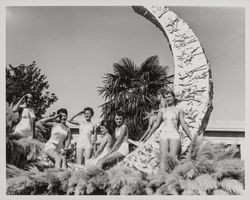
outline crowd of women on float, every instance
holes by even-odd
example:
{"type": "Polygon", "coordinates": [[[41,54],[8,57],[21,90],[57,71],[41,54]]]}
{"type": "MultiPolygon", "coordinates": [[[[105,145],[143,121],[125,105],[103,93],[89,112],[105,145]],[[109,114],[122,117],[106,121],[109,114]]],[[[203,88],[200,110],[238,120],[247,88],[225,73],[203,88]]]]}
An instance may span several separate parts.
{"type": "MultiPolygon", "coordinates": [[[[94,110],[90,107],[86,107],[84,110],[78,113],[68,120],[68,111],[64,108],[59,109],[53,116],[47,117],[40,120],[41,123],[51,126],[51,134],[50,139],[46,142],[44,150],[48,156],[55,164],[55,168],[67,168],[66,153],[70,145],[72,136],[70,130],[66,122],[77,125],[79,128],[79,135],[76,142],[76,162],[80,165],[84,164],[89,167],[94,165],[102,169],[121,160],[129,154],[128,132],[128,128],[124,122],[126,117],[122,111],[117,111],[114,118],[115,127],[111,126],[111,122],[105,119],[101,121],[99,126],[102,136],[101,141],[97,149],[93,151],[96,140],[96,127],[91,120],[94,114],[94,110]],[[84,120],[76,117],[81,115],[84,115],[84,120]]],[[[187,125],[184,120],[184,112],[176,106],[176,100],[174,92],[162,88],[158,93],[158,104],[157,109],[152,110],[152,117],[149,118],[148,128],[143,136],[139,141],[138,146],[142,145],[157,129],[160,129],[160,149],[161,153],[160,162],[160,169],[164,171],[167,154],[171,154],[177,157],[181,151],[181,139],[179,131],[179,123],[187,135],[191,140],[192,138],[187,125]]],[[[34,133],[35,109],[31,107],[32,98],[32,94],[26,94],[16,104],[13,109],[14,112],[18,112],[21,118],[15,129],[14,134],[25,138],[33,138],[34,133]]]]}

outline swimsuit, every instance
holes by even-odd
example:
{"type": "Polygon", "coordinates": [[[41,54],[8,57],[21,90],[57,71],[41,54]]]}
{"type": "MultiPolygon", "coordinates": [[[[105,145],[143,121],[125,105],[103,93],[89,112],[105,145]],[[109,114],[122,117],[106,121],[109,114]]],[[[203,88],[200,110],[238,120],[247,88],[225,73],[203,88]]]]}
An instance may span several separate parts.
{"type": "Polygon", "coordinates": [[[68,132],[68,130],[65,130],[62,126],[61,124],[57,124],[52,128],[51,135],[50,139],[49,139],[45,145],[45,151],[50,150],[48,149],[53,149],[60,154],[64,146],[64,140],[66,139],[68,132]]]}
{"type": "MultiPolygon", "coordinates": [[[[163,120],[167,120],[162,122],[159,128],[153,132],[151,136],[141,145],[134,150],[134,151],[129,154],[119,163],[118,162],[118,167],[128,167],[134,170],[134,169],[138,170],[152,174],[157,174],[159,169],[160,163],[159,157],[160,153],[160,140],[163,138],[167,138],[174,137],[180,139],[181,135],[177,132],[176,132],[178,124],[176,121],[179,111],[175,110],[171,110],[167,111],[165,109],[161,109],[161,111],[164,116],[163,115],[163,120]],[[168,130],[171,128],[165,126],[169,126],[169,124],[165,122],[170,120],[170,119],[173,120],[169,123],[173,124],[171,130],[168,130]],[[164,133],[162,135],[162,132],[166,132],[164,133]],[[168,119],[164,118],[168,117],[168,119]],[[175,123],[172,122],[175,121],[175,123]]],[[[182,148],[182,152],[183,152],[187,149],[182,148]]]]}
{"type": "MultiPolygon", "coordinates": [[[[86,160],[86,165],[89,166],[96,165],[99,160],[100,159],[107,155],[110,151],[111,149],[111,145],[110,147],[109,143],[108,141],[104,148],[102,152],[98,157],[86,160]]],[[[104,137],[103,139],[105,139],[104,137]]]]}
{"type": "Polygon", "coordinates": [[[92,123],[91,122],[87,123],[89,122],[82,122],[80,125],[79,131],[79,135],[77,139],[77,148],[83,148],[83,149],[87,148],[91,148],[92,146],[90,142],[89,141],[88,135],[92,135],[93,133],[94,127],[92,123]]]}
{"type": "MultiPolygon", "coordinates": [[[[127,132],[124,140],[118,149],[117,152],[120,152],[122,155],[127,156],[125,155],[129,154],[129,148],[127,140],[128,137],[127,132]]],[[[115,135],[116,139],[118,138],[121,132],[121,127],[125,126],[127,125],[123,124],[122,126],[118,128],[116,128],[115,135]]]]}
{"type": "Polygon", "coordinates": [[[178,131],[178,111],[177,111],[174,109],[168,108],[164,108],[163,110],[162,108],[163,118],[163,122],[161,123],[165,124],[163,129],[162,130],[160,134],[160,139],[180,139],[180,135],[178,131]]]}
{"type": "Polygon", "coordinates": [[[14,134],[20,135],[21,136],[25,138],[29,138],[31,139],[33,138],[34,126],[35,114],[33,109],[29,108],[23,108],[23,110],[21,116],[22,117],[20,121],[17,125],[15,129],[14,134]]]}

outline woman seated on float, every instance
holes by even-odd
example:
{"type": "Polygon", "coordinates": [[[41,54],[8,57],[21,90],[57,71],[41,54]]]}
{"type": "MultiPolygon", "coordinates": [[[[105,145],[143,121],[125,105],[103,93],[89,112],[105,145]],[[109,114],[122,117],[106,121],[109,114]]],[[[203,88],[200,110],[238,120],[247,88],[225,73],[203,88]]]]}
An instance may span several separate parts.
{"type": "Polygon", "coordinates": [[[115,122],[116,126],[115,131],[115,136],[116,140],[109,153],[98,161],[97,164],[98,167],[102,169],[107,165],[115,162],[124,158],[129,152],[129,148],[127,140],[128,138],[128,129],[124,122],[125,121],[124,114],[122,111],[118,111],[115,116],[115,122]]]}
{"type": "Polygon", "coordinates": [[[100,125],[100,130],[102,135],[103,135],[101,139],[100,144],[95,152],[94,157],[86,161],[86,165],[89,167],[93,166],[91,165],[96,165],[98,161],[109,153],[110,153],[111,148],[114,141],[113,134],[113,130],[112,130],[110,122],[107,120],[103,120],[100,125]]]}
{"type": "Polygon", "coordinates": [[[45,149],[44,149],[49,158],[55,163],[55,168],[62,168],[67,169],[66,157],[66,153],[70,144],[71,140],[71,135],[69,127],[66,124],[68,113],[66,109],[62,108],[57,111],[57,115],[46,118],[40,120],[40,122],[52,126],[51,135],[50,139],[49,139],[45,145],[45,149]]]}

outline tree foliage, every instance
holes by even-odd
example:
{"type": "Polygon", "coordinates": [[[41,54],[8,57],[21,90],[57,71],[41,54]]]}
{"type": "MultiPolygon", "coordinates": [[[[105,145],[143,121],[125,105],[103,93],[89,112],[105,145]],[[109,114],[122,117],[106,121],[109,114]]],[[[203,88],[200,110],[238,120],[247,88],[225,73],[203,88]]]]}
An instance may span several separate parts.
{"type": "Polygon", "coordinates": [[[10,104],[14,104],[24,95],[28,93],[32,94],[33,96],[32,106],[36,109],[36,114],[38,118],[45,113],[47,108],[48,108],[58,99],[55,94],[48,91],[49,85],[45,75],[41,73],[41,69],[37,67],[35,62],[31,63],[33,64],[27,65],[22,64],[16,67],[9,65],[6,69],[6,101],[10,104]]]}
{"type": "Polygon", "coordinates": [[[171,82],[167,76],[166,67],[160,65],[158,56],[151,56],[144,61],[139,68],[130,58],[122,58],[119,63],[113,63],[113,73],[107,73],[104,78],[104,86],[99,88],[99,94],[103,96],[106,102],[102,106],[102,115],[106,118],[112,119],[112,118],[117,110],[121,110],[125,112],[126,118],[126,122],[130,130],[131,135],[129,136],[135,139],[139,139],[146,127],[147,123],[143,120],[146,115],[146,111],[149,111],[153,106],[154,100],[156,97],[158,89],[162,88],[171,82]]]}

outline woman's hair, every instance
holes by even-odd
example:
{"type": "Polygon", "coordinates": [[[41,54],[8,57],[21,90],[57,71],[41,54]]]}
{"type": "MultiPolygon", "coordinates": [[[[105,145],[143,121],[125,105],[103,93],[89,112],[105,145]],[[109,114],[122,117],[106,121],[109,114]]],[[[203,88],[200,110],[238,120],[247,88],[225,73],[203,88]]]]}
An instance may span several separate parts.
{"type": "Polygon", "coordinates": [[[163,91],[167,89],[163,88],[160,88],[157,92],[157,96],[158,94],[162,95],[163,91]]]}
{"type": "Polygon", "coordinates": [[[158,93],[159,94],[160,94],[164,97],[166,95],[170,94],[174,97],[175,101],[174,99],[174,104],[175,106],[178,102],[178,99],[177,99],[173,90],[171,89],[167,89],[163,88],[159,90],[158,93]]]}
{"type": "Polygon", "coordinates": [[[160,101],[159,100],[154,100],[152,106],[152,108],[150,109],[157,110],[159,109],[160,101]]]}
{"type": "Polygon", "coordinates": [[[172,90],[167,90],[166,94],[170,94],[175,98],[176,98],[175,95],[174,91],[172,90]]]}
{"type": "Polygon", "coordinates": [[[87,112],[85,111],[90,111],[92,117],[94,114],[94,110],[90,107],[86,107],[83,109],[83,113],[87,112]]]}
{"type": "Polygon", "coordinates": [[[63,113],[67,115],[68,117],[68,113],[67,109],[63,108],[62,108],[58,110],[57,109],[57,114],[63,113]]]}
{"type": "Polygon", "coordinates": [[[157,93],[163,95],[163,96],[169,94],[171,94],[175,99],[175,94],[173,90],[169,89],[162,88],[160,89],[159,89],[157,93]]]}
{"type": "Polygon", "coordinates": [[[115,115],[120,116],[124,118],[125,118],[125,116],[124,112],[119,110],[120,111],[117,111],[115,115]]]}
{"type": "Polygon", "coordinates": [[[30,97],[26,96],[25,99],[25,100],[29,99],[33,99],[33,95],[32,94],[28,94],[29,96],[30,97]]]}
{"type": "Polygon", "coordinates": [[[108,131],[108,132],[111,136],[113,133],[113,128],[109,120],[105,119],[101,121],[100,126],[104,126],[108,131]]]}
{"type": "Polygon", "coordinates": [[[29,98],[28,96],[25,97],[25,101],[26,105],[31,106],[32,104],[33,95],[29,94],[29,98]],[[29,100],[29,101],[28,102],[28,100],[29,100]]]}

